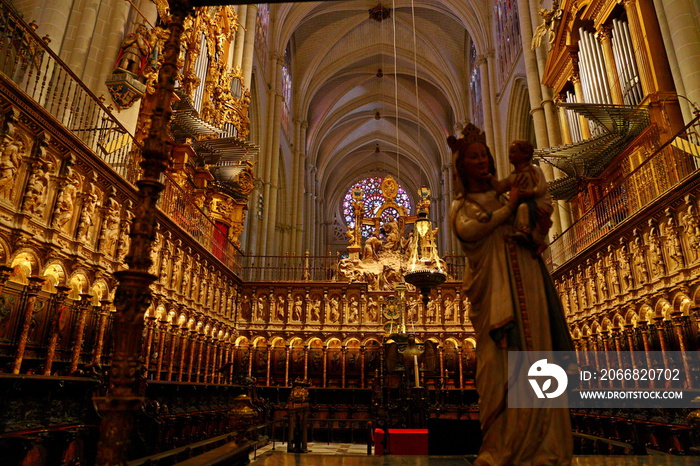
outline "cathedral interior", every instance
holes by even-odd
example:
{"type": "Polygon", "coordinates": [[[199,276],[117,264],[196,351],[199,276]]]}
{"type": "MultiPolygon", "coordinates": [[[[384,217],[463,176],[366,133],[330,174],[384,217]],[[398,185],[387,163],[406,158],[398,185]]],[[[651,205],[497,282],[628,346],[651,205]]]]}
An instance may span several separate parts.
{"type": "MultiPolygon", "coordinates": [[[[215,452],[244,465],[252,448],[283,439],[293,451],[304,452],[307,441],[371,444],[373,428],[424,428],[457,432],[468,440],[456,454],[474,454],[479,442],[476,341],[462,284],[465,266],[461,245],[451,230],[447,213],[455,193],[455,168],[447,141],[470,123],[483,130],[498,174],[509,174],[508,147],[513,140],[530,141],[554,202],[545,260],[562,303],[578,357],[595,366],[592,354],[698,352],[700,339],[700,3],[691,0],[361,0],[261,4],[212,0],[0,0],[0,451],[8,464],[171,464],[215,452]]],[[[695,409],[571,409],[575,455],[654,455],[675,458],[700,454],[700,405],[695,409]]],[[[700,388],[700,370],[687,369],[686,389],[700,388]]]]}

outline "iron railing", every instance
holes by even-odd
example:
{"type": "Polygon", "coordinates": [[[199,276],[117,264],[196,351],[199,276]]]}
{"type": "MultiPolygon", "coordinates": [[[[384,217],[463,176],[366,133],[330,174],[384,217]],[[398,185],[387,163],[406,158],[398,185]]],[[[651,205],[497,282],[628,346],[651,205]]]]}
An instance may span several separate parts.
{"type": "MultiPolygon", "coordinates": [[[[240,277],[247,281],[343,281],[347,280],[338,275],[338,265],[341,258],[336,255],[319,256],[301,255],[287,255],[283,256],[249,256],[241,257],[241,268],[240,277]]],[[[461,281],[464,267],[464,256],[445,256],[444,259],[447,265],[447,269],[450,280],[461,281]]]]}
{"type": "Polygon", "coordinates": [[[159,208],[172,220],[207,250],[211,253],[230,269],[236,273],[240,274],[240,264],[237,256],[241,254],[241,250],[228,239],[225,231],[220,229],[192,200],[192,196],[166,174],[163,178],[165,187],[159,202],[159,208]]]}
{"type": "Polygon", "coordinates": [[[283,256],[242,256],[240,277],[246,281],[335,281],[339,279],[337,272],[340,258],[335,255],[321,256],[299,255],[285,255],[283,256]]]}
{"type": "Polygon", "coordinates": [[[621,167],[619,179],[610,186],[604,196],[588,211],[550,244],[545,256],[553,271],[608,234],[624,221],[651,204],[689,177],[697,172],[700,167],[700,115],[682,130],[634,168],[621,167]]]}
{"type": "Polygon", "coordinates": [[[133,183],[138,175],[137,163],[130,155],[133,138],[104,104],[102,99],[95,96],[87,87],[48,46],[47,41],[40,38],[34,31],[34,27],[27,25],[14,9],[3,1],[0,6],[0,71],[15,83],[17,87],[39,104],[59,122],[76,136],[100,158],[110,165],[120,176],[133,183]]]}
{"type": "MultiPolygon", "coordinates": [[[[12,6],[0,0],[0,72],[10,80],[30,98],[40,105],[61,124],[82,141],[96,156],[104,161],[118,174],[133,185],[141,174],[138,165],[139,146],[134,138],[103,103],[104,98],[98,98],[87,87],[35,32],[33,27],[25,23],[12,6]]],[[[165,188],[158,207],[194,239],[236,273],[240,270],[236,255],[241,253],[239,248],[221,234],[214,223],[193,201],[173,179],[165,175],[163,181],[165,188]]]]}

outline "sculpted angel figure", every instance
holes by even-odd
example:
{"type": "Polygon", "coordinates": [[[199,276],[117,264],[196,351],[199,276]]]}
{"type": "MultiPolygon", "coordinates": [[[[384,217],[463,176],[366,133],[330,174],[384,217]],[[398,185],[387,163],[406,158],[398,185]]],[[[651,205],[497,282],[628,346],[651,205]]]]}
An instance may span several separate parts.
{"type": "Polygon", "coordinates": [[[558,8],[558,2],[555,2],[554,8],[552,10],[540,9],[539,13],[543,20],[543,21],[534,31],[530,49],[534,50],[540,46],[544,37],[548,35],[548,43],[552,45],[555,35],[554,28],[555,30],[556,21],[561,18],[563,12],[564,11],[558,8]]]}
{"type": "Polygon", "coordinates": [[[39,215],[43,213],[44,206],[46,199],[46,189],[49,183],[49,176],[53,168],[53,164],[48,161],[39,160],[35,165],[29,179],[24,198],[24,211],[39,215]]]}
{"type": "Polygon", "coordinates": [[[5,135],[0,150],[0,193],[4,196],[12,187],[15,176],[20,166],[24,150],[24,145],[21,140],[16,141],[5,135]]]}
{"type": "Polygon", "coordinates": [[[74,214],[74,202],[78,192],[78,180],[72,177],[69,177],[64,188],[59,195],[56,204],[53,222],[54,227],[61,229],[65,226],[74,214]]]}

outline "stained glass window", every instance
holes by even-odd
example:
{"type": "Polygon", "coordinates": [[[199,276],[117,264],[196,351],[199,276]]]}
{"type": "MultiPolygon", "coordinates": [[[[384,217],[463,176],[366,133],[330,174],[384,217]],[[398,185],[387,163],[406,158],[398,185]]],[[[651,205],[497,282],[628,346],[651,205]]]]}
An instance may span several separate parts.
{"type": "Polygon", "coordinates": [[[503,83],[509,75],[514,62],[517,58],[520,50],[522,50],[522,43],[519,26],[517,0],[494,0],[494,11],[497,54],[497,63],[498,67],[499,83],[503,83]]]}
{"type": "MultiPolygon", "coordinates": [[[[377,213],[384,205],[385,199],[382,193],[381,186],[383,178],[379,177],[370,177],[357,182],[348,189],[343,201],[343,214],[346,224],[351,227],[355,228],[355,221],[352,203],[352,190],[359,188],[364,191],[364,209],[363,216],[366,218],[375,218],[377,213]]],[[[398,185],[398,191],[396,197],[392,200],[398,205],[403,207],[408,215],[411,213],[411,202],[409,196],[401,185],[398,185]]],[[[398,218],[399,213],[394,207],[388,207],[381,213],[380,220],[380,226],[383,226],[386,222],[390,221],[390,217],[398,218]]],[[[372,233],[374,229],[374,225],[362,225],[361,229],[363,238],[369,237],[372,233]]]]}
{"type": "Polygon", "coordinates": [[[282,95],[284,101],[282,113],[282,127],[286,130],[287,134],[291,133],[290,121],[292,90],[292,86],[291,63],[289,46],[288,44],[284,54],[284,63],[282,67],[282,95]]]}
{"type": "Polygon", "coordinates": [[[473,42],[472,43],[470,49],[469,63],[471,68],[470,91],[470,118],[472,123],[479,128],[484,129],[484,122],[482,97],[480,68],[478,62],[476,48],[473,42]]]}
{"type": "Polygon", "coordinates": [[[270,16],[269,4],[258,4],[258,8],[256,20],[255,39],[255,49],[258,54],[259,62],[264,72],[267,67],[268,57],[268,35],[270,16]]]}

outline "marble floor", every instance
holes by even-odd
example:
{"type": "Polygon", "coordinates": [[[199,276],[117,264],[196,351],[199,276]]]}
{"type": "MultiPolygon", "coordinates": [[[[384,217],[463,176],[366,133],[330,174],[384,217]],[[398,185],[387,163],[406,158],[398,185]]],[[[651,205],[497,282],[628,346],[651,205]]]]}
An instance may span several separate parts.
{"type": "MultiPolygon", "coordinates": [[[[459,456],[401,456],[396,455],[380,456],[367,456],[367,445],[353,444],[341,444],[309,443],[308,447],[311,452],[304,454],[286,453],[287,444],[277,442],[273,451],[273,445],[269,444],[257,450],[250,458],[252,465],[259,466],[361,466],[367,465],[404,466],[466,466],[470,464],[469,457],[459,456]]],[[[646,456],[575,456],[571,466],[681,466],[700,465],[700,457],[684,457],[664,455],[650,455],[646,456]]]]}

